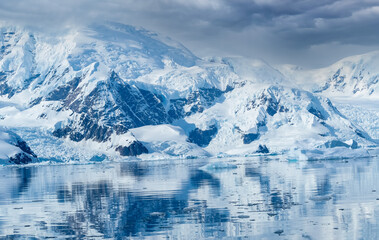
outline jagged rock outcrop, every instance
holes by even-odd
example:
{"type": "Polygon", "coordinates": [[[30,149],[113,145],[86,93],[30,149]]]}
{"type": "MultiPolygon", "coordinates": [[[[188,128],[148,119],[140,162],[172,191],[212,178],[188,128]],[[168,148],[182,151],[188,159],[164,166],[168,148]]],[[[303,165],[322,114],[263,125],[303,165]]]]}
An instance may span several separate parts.
{"type": "Polygon", "coordinates": [[[33,152],[26,142],[19,137],[18,135],[13,132],[8,130],[2,129],[0,132],[0,162],[3,164],[25,164],[39,161],[38,160],[37,155],[33,152]]]}

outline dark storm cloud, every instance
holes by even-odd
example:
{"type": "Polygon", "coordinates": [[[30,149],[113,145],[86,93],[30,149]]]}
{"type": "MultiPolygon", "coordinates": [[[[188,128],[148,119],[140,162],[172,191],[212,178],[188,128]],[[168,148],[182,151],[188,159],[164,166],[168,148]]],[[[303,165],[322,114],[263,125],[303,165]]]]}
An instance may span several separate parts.
{"type": "Polygon", "coordinates": [[[282,63],[287,62],[305,65],[321,65],[337,60],[337,58],[366,51],[377,49],[379,44],[379,0],[226,0],[80,0],[20,0],[16,1],[0,0],[0,19],[44,29],[57,30],[88,24],[95,21],[111,20],[145,27],[168,35],[184,43],[199,55],[213,54],[224,55],[243,55],[249,57],[260,57],[274,63],[282,63]]]}

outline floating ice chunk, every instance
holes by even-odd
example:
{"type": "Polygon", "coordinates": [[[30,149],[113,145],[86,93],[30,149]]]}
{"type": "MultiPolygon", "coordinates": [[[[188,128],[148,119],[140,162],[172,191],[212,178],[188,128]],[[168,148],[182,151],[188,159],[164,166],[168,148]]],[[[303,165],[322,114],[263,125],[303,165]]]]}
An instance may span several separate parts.
{"type": "Polygon", "coordinates": [[[330,195],[317,195],[310,197],[310,200],[315,201],[328,201],[332,199],[332,195],[328,194],[330,195]]]}
{"type": "Polygon", "coordinates": [[[215,162],[213,163],[209,163],[199,169],[203,170],[207,170],[210,171],[215,170],[219,170],[236,169],[237,167],[237,165],[229,163],[221,162],[215,162]]]}
{"type": "Polygon", "coordinates": [[[369,152],[365,149],[362,148],[354,149],[342,147],[333,147],[335,148],[331,148],[312,150],[305,150],[303,151],[306,156],[307,156],[308,160],[313,160],[330,159],[328,160],[337,159],[360,158],[365,157],[369,157],[371,156],[369,152]]]}
{"type": "Polygon", "coordinates": [[[151,215],[149,216],[156,217],[164,217],[166,214],[163,212],[153,212],[149,214],[151,215]]]}
{"type": "Polygon", "coordinates": [[[303,161],[308,160],[308,158],[304,153],[304,152],[299,149],[292,148],[288,153],[287,160],[290,161],[303,161]]]}

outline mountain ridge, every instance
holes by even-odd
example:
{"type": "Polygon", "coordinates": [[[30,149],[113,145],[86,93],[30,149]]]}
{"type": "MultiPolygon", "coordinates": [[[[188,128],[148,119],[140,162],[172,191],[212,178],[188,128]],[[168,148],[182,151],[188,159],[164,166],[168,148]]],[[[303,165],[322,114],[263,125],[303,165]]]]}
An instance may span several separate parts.
{"type": "Polygon", "coordinates": [[[316,93],[321,93],[329,97],[339,97],[370,98],[377,99],[379,95],[379,71],[377,67],[379,64],[379,51],[374,51],[363,54],[347,57],[340,60],[329,66],[323,68],[304,70],[296,66],[287,65],[279,66],[278,69],[288,78],[292,79],[295,83],[299,84],[306,89],[316,93]]]}
{"type": "Polygon", "coordinates": [[[93,25],[81,31],[57,38],[18,30],[2,30],[2,45],[0,57],[0,101],[14,104],[0,109],[0,125],[21,129],[25,126],[44,129],[67,143],[74,142],[95,147],[94,154],[133,156],[140,155],[148,157],[189,157],[250,154],[284,153],[295,150],[301,150],[311,158],[316,155],[310,150],[318,148],[317,158],[332,148],[343,146],[348,149],[360,148],[374,144],[373,139],[361,128],[353,124],[335,108],[329,100],[297,88],[290,78],[263,61],[238,58],[218,58],[200,59],[180,44],[170,40],[161,41],[162,37],[146,30],[120,24],[109,23],[101,25],[93,25]],[[161,134],[168,130],[174,134],[164,137],[153,134],[161,134]],[[299,133],[288,135],[286,131],[299,133]]]}

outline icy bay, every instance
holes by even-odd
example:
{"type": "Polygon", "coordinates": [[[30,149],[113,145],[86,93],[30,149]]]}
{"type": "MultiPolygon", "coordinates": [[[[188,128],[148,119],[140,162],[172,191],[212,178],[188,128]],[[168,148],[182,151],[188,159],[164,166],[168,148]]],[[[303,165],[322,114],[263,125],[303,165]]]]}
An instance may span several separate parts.
{"type": "Polygon", "coordinates": [[[237,237],[250,237],[260,239],[358,239],[377,238],[379,215],[379,165],[378,158],[361,158],[345,160],[303,161],[292,161],[263,157],[249,158],[205,159],[169,161],[152,161],[116,163],[100,163],[77,165],[56,165],[0,166],[0,236],[7,239],[62,238],[118,239],[131,238],[168,238],[183,239],[237,237]]]}

